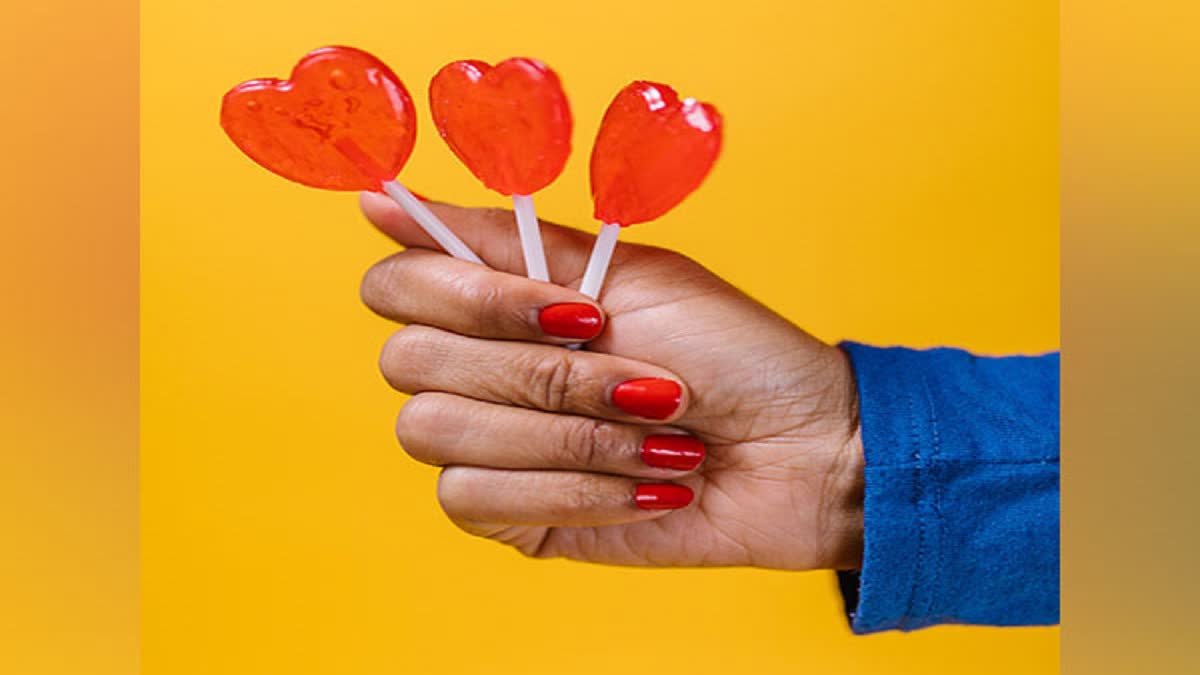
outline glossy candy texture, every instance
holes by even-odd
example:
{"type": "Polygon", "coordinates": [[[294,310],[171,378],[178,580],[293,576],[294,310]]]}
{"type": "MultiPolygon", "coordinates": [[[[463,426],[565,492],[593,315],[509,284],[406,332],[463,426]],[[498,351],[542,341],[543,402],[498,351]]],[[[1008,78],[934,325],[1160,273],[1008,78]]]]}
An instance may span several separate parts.
{"type": "Polygon", "coordinates": [[[277,174],[304,185],[333,190],[379,190],[382,183],[394,179],[410,155],[415,139],[416,119],[411,98],[401,82],[386,65],[368,53],[348,47],[325,47],[306,54],[295,66],[289,80],[268,79],[250,80],[232,89],[224,96],[221,112],[221,126],[237,146],[257,163],[277,174]]]}
{"type": "Polygon", "coordinates": [[[626,226],[655,219],[674,207],[699,186],[710,170],[720,151],[722,135],[722,120],[714,106],[688,98],[681,101],[674,90],[666,85],[637,81],[620,90],[605,113],[592,153],[590,169],[595,219],[626,226]]]}
{"type": "Polygon", "coordinates": [[[530,195],[550,184],[562,172],[570,152],[572,119],[567,98],[555,73],[538,60],[514,57],[492,66],[480,61],[460,61],[448,64],[437,73],[430,84],[430,102],[435,125],[454,153],[487,187],[505,195],[530,195]]]}

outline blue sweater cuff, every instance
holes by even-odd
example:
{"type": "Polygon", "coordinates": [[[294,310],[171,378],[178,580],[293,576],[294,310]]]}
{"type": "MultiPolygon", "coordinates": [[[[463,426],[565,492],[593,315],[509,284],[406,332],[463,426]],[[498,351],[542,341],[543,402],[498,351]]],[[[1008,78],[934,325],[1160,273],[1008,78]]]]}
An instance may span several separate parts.
{"type": "Polygon", "coordinates": [[[942,623],[1021,625],[1055,623],[1058,619],[1058,356],[988,359],[949,349],[921,351],[843,343],[856,373],[865,456],[864,551],[862,570],[838,574],[853,632],[868,633],[892,629],[911,630],[942,623]]]}
{"type": "Polygon", "coordinates": [[[886,350],[850,343],[841,345],[851,357],[859,390],[861,423],[864,431],[865,483],[864,523],[870,528],[865,534],[862,571],[840,572],[852,629],[859,634],[895,629],[913,630],[933,623],[926,618],[931,601],[922,577],[931,575],[928,557],[938,535],[929,497],[932,491],[921,469],[921,449],[932,447],[929,428],[917,421],[929,418],[925,400],[902,375],[911,369],[908,350],[886,350]],[[887,402],[886,410],[875,402],[887,402]]]}

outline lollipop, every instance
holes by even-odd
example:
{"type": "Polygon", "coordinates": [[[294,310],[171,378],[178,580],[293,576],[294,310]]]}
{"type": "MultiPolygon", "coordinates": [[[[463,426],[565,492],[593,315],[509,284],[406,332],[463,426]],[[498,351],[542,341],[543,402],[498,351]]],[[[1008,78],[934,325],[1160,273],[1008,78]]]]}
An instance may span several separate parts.
{"type": "Polygon", "coordinates": [[[598,298],[621,228],[655,219],[669,211],[700,185],[718,156],[721,144],[721,117],[713,106],[689,98],[681,101],[674,90],[666,85],[637,81],[627,86],[618,93],[604,115],[592,153],[590,169],[595,218],[602,222],[579,291],[593,298],[598,298]]]}
{"type": "Polygon", "coordinates": [[[348,47],[325,47],[308,53],[295,66],[289,80],[268,79],[250,80],[235,87],[222,98],[221,125],[232,141],[255,162],[278,175],[307,186],[340,191],[383,191],[395,199],[438,244],[455,257],[482,264],[480,258],[421,202],[395,178],[408,159],[414,145],[416,119],[407,90],[386,65],[368,53],[348,47]]]}
{"type": "Polygon", "coordinates": [[[569,155],[572,120],[567,99],[556,74],[541,62],[526,58],[512,58],[499,63],[494,67],[480,61],[467,60],[451,63],[442,68],[431,81],[429,94],[433,119],[441,135],[455,154],[485,186],[506,196],[511,195],[523,249],[527,276],[547,282],[549,277],[540,233],[531,195],[554,181],[562,171],[569,155]]]}

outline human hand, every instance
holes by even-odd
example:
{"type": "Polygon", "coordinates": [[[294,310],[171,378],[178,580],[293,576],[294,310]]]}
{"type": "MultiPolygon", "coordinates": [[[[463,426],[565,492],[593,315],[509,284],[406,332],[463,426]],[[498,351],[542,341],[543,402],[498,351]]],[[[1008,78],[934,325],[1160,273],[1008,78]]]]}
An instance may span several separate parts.
{"type": "Polygon", "coordinates": [[[429,203],[430,208],[482,256],[491,269],[445,256],[404,212],[383,196],[364,194],[360,203],[369,220],[407,249],[378,263],[365,274],[361,297],[374,312],[407,325],[390,338],[379,360],[384,376],[394,388],[411,395],[396,423],[403,449],[420,461],[443,467],[437,494],[446,514],[465,531],[512,545],[527,555],[633,565],[747,565],[782,569],[855,568],[861,563],[863,462],[855,386],[847,357],[839,348],[824,344],[682,255],[655,247],[619,244],[602,294],[603,308],[576,291],[594,238],[584,232],[542,223],[553,284],[527,280],[511,212],[429,203]],[[586,351],[569,351],[560,345],[585,341],[586,351]]]}

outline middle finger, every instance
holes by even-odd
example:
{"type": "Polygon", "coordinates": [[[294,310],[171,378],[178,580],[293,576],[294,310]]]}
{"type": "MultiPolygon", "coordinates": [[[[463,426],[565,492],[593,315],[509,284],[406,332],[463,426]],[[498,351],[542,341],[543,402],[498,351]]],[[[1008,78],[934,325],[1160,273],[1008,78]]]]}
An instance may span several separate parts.
{"type": "Polygon", "coordinates": [[[380,368],[388,382],[399,391],[412,394],[429,391],[440,391],[492,402],[510,404],[528,408],[630,422],[666,422],[678,420],[688,407],[689,394],[678,375],[655,365],[618,356],[582,351],[572,351],[549,345],[471,338],[435,328],[413,325],[400,330],[389,339],[380,357],[380,368]]]}

